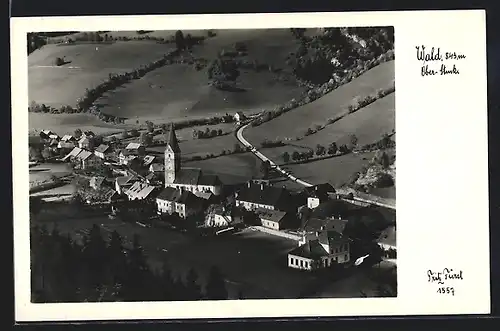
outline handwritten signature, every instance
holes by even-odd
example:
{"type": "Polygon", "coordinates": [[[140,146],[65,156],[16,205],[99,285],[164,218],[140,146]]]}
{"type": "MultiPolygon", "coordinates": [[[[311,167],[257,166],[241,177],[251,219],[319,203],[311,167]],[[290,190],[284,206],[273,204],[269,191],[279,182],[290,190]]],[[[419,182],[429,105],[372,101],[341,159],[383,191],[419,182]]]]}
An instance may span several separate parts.
{"type": "Polygon", "coordinates": [[[463,272],[464,271],[460,270],[455,271],[454,269],[445,268],[441,271],[437,271],[429,270],[427,272],[428,282],[442,284],[440,285],[444,285],[446,281],[451,280],[463,280],[463,272]]]}
{"type": "Polygon", "coordinates": [[[431,47],[429,48],[423,45],[419,46],[416,46],[416,56],[417,60],[422,62],[421,71],[421,76],[449,75],[456,75],[461,74],[456,64],[454,64],[450,67],[441,62],[439,69],[430,67],[429,63],[449,61],[452,60],[462,60],[466,58],[465,54],[461,54],[456,52],[442,52],[440,47],[431,47]]]}

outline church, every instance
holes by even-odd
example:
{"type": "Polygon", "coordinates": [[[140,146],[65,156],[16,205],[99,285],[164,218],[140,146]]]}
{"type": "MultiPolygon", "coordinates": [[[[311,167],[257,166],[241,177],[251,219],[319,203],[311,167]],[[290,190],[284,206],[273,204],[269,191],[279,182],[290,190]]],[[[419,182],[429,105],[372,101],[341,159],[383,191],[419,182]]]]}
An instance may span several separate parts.
{"type": "Polygon", "coordinates": [[[198,168],[187,168],[181,166],[181,152],[172,122],[169,127],[169,131],[167,135],[166,148],[164,154],[164,164],[165,188],[171,188],[189,191],[198,196],[200,196],[206,193],[211,193],[214,195],[221,195],[222,183],[217,175],[204,174],[202,170],[198,168]]]}

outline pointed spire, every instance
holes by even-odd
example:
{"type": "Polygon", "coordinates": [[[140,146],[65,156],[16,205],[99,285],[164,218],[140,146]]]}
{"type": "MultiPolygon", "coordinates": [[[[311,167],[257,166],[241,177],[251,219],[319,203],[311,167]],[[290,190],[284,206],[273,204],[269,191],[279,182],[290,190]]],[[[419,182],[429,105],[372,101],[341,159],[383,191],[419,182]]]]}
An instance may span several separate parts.
{"type": "Polygon", "coordinates": [[[169,126],[167,140],[167,146],[170,146],[172,150],[176,153],[180,153],[180,149],[176,135],[173,123],[170,123],[169,126]]]}

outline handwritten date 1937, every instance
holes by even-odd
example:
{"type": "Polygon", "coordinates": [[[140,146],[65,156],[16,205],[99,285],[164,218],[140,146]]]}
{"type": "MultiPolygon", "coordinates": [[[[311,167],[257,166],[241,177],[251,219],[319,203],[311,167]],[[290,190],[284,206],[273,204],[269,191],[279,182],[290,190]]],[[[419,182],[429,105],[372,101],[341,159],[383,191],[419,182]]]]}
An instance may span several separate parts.
{"type": "Polygon", "coordinates": [[[437,293],[444,294],[448,294],[453,296],[455,295],[455,291],[454,287],[440,287],[437,289],[437,293]]]}

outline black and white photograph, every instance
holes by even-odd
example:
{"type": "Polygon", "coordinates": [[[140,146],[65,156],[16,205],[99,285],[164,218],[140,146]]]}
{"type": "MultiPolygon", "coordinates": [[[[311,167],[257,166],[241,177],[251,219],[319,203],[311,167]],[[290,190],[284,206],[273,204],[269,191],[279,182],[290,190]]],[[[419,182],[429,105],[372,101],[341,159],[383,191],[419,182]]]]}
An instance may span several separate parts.
{"type": "Polygon", "coordinates": [[[398,297],[396,205],[395,26],[385,26],[246,29],[163,30],[31,32],[26,35],[28,56],[29,204],[31,303],[54,303],[282,299],[398,297]]]}

